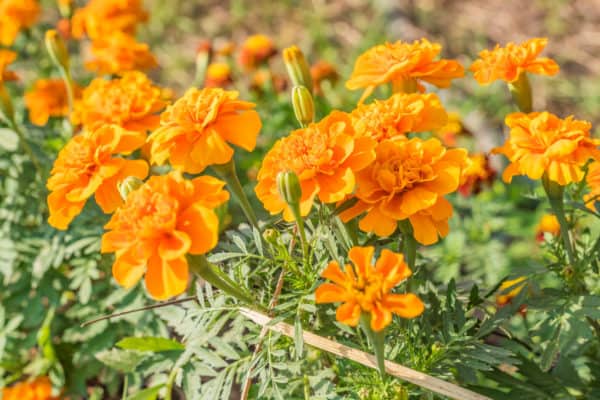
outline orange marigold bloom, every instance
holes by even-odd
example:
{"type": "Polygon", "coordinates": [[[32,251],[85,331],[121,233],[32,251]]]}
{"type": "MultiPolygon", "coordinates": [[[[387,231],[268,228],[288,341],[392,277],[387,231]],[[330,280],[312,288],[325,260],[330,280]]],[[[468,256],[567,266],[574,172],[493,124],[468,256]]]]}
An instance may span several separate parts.
{"type": "Polygon", "coordinates": [[[241,66],[247,69],[253,69],[273,56],[276,52],[275,46],[271,38],[262,34],[259,34],[248,37],[242,45],[241,48],[238,60],[241,66]]]}
{"type": "Polygon", "coordinates": [[[379,236],[389,236],[396,230],[398,221],[408,219],[412,226],[415,239],[425,245],[437,242],[438,236],[445,237],[448,232],[448,220],[452,214],[452,205],[442,196],[456,190],[460,182],[461,173],[466,163],[466,151],[462,149],[445,149],[437,139],[423,140],[419,138],[382,141],[376,148],[376,161],[356,174],[357,188],[355,195],[358,201],[355,205],[341,214],[342,219],[346,221],[366,212],[366,216],[359,221],[360,229],[367,232],[374,232],[379,236]]]}
{"type": "Polygon", "coordinates": [[[29,28],[35,24],[39,16],[41,9],[38,1],[34,0],[2,0],[0,3],[0,44],[11,47],[20,31],[25,28],[29,28]]]}
{"type": "MultiPolygon", "coordinates": [[[[29,111],[29,118],[32,123],[39,126],[45,126],[50,117],[58,117],[67,116],[69,112],[67,89],[63,79],[42,79],[35,82],[33,90],[29,92],[25,95],[25,103],[29,111]]],[[[77,96],[80,91],[80,87],[74,86],[74,95],[77,96]]]]}
{"type": "Polygon", "coordinates": [[[557,237],[560,233],[560,224],[556,216],[552,214],[544,214],[540,220],[536,230],[536,240],[540,242],[544,241],[544,233],[549,233],[557,237]]]}
{"type": "Polygon", "coordinates": [[[372,103],[359,105],[351,114],[357,134],[371,137],[379,142],[388,139],[393,139],[404,135],[410,132],[421,132],[430,131],[442,127],[447,121],[447,114],[436,94],[420,94],[416,93],[410,94],[398,93],[385,100],[376,100],[372,103]]]}
{"type": "Polygon", "coordinates": [[[0,84],[5,81],[13,81],[18,79],[18,76],[12,71],[7,70],[8,66],[16,60],[17,56],[15,52],[8,50],[4,49],[0,49],[0,84]]]}
{"type": "Polygon", "coordinates": [[[94,79],[82,92],[81,99],[75,102],[74,111],[72,118],[74,124],[81,125],[88,130],[93,130],[105,124],[115,124],[127,130],[145,133],[158,127],[160,119],[158,113],[168,104],[167,100],[168,96],[164,89],[155,86],[145,74],[136,71],[124,73],[121,78],[109,80],[98,78],[94,79]]]}
{"type": "Polygon", "coordinates": [[[172,166],[182,171],[195,174],[200,172],[210,165],[230,162],[234,152],[229,143],[239,146],[248,151],[252,151],[255,147],[257,137],[262,125],[254,103],[238,100],[238,92],[225,90],[218,88],[207,88],[200,90],[191,88],[161,115],[160,127],[152,133],[148,139],[151,144],[151,152],[152,162],[161,165],[169,160],[172,166]]]}
{"type": "Polygon", "coordinates": [[[391,82],[397,87],[410,88],[412,92],[418,90],[425,91],[418,81],[424,81],[441,88],[449,87],[451,80],[464,76],[464,68],[457,61],[443,59],[435,60],[441,51],[441,44],[433,43],[424,38],[411,43],[407,43],[400,41],[393,43],[386,43],[371,48],[357,58],[351,77],[346,83],[346,87],[351,90],[365,89],[360,101],[361,102],[371,94],[376,86],[391,82]]]}
{"type": "Polygon", "coordinates": [[[145,178],[148,172],[148,165],[143,160],[130,160],[116,156],[121,153],[130,153],[143,145],[145,141],[145,135],[136,132],[126,131],[115,125],[105,125],[94,131],[86,131],[72,138],[59,153],[46,186],[51,192],[48,197],[48,203],[50,214],[48,222],[57,229],[66,229],[75,216],[81,212],[88,198],[95,194],[96,202],[104,212],[111,213],[121,204],[122,200],[117,188],[117,184],[128,176],[134,176],[141,179],[145,178]]]}
{"type": "Polygon", "coordinates": [[[374,247],[354,247],[349,250],[348,256],[353,265],[346,264],[343,272],[337,261],[331,261],[321,275],[334,283],[325,283],[318,287],[315,294],[317,304],[339,302],[344,303],[337,308],[336,318],[339,322],[352,326],[357,326],[362,313],[369,313],[371,317],[370,323],[372,330],[377,332],[382,330],[392,322],[392,313],[404,318],[413,318],[419,316],[424,311],[424,303],[413,293],[403,294],[390,293],[392,289],[410,276],[412,272],[404,260],[403,255],[384,248],[374,266],[373,264],[374,247]]]}
{"type": "Polygon", "coordinates": [[[20,382],[10,387],[4,388],[2,391],[2,400],[58,400],[60,397],[52,395],[52,386],[49,378],[45,376],[36,378],[34,380],[28,381],[20,382]]]}
{"type": "Polygon", "coordinates": [[[78,9],[75,13],[72,19],[72,30],[74,38],[81,38],[86,34],[90,38],[95,40],[106,36],[118,31],[129,34],[134,34],[138,23],[147,21],[148,17],[148,13],[143,9],[141,0],[90,0],[85,7],[78,9]]]}
{"type": "Polygon", "coordinates": [[[588,166],[588,172],[586,178],[586,183],[590,190],[590,192],[584,196],[584,201],[589,208],[593,210],[595,209],[595,202],[600,202],[600,161],[595,161],[588,166]]]}
{"type": "Polygon", "coordinates": [[[89,70],[101,74],[121,74],[127,71],[144,70],[152,69],[158,65],[156,58],[151,52],[147,44],[137,42],[133,36],[119,31],[114,31],[111,35],[98,37],[92,43],[91,52],[94,57],[92,60],[85,63],[85,67],[89,70]]]}
{"type": "Polygon", "coordinates": [[[492,182],[496,175],[495,170],[490,165],[488,157],[484,154],[476,154],[468,156],[467,164],[462,173],[460,185],[458,190],[463,196],[467,196],[473,193],[477,194],[481,191],[484,184],[492,182]]]}
{"type": "Polygon", "coordinates": [[[186,254],[204,254],[216,246],[219,232],[219,219],[213,209],[229,199],[229,193],[223,190],[224,182],[209,176],[203,176],[190,180],[185,180],[179,172],[172,172],[167,175],[151,177],[143,186],[129,193],[123,206],[116,211],[105,227],[108,231],[103,235],[101,252],[106,253],[115,252],[116,258],[112,269],[114,277],[120,285],[129,288],[135,285],[145,273],[146,288],[153,298],[163,300],[180,294],[186,290],[188,279],[188,265],[186,254]]]}
{"type": "Polygon", "coordinates": [[[328,81],[332,83],[330,84],[335,84],[339,78],[339,75],[334,65],[324,60],[320,60],[311,66],[310,71],[313,83],[313,89],[316,94],[322,94],[323,92],[321,86],[323,82],[328,81]]]}
{"type": "Polygon", "coordinates": [[[506,117],[505,122],[510,129],[510,135],[504,145],[493,150],[496,153],[504,154],[511,162],[505,170],[503,176],[504,181],[511,182],[513,175],[526,175],[532,179],[540,179],[546,172],[549,179],[563,186],[573,182],[580,182],[584,175],[582,168],[590,158],[600,159],[600,151],[597,147],[600,143],[600,139],[593,139],[590,135],[591,124],[587,121],[575,120],[571,115],[564,120],[548,112],[534,112],[529,114],[519,113],[512,113],[506,117]]]}
{"type": "Polygon", "coordinates": [[[527,283],[527,278],[523,276],[515,279],[509,280],[504,281],[500,286],[498,290],[498,294],[496,296],[496,304],[501,307],[508,304],[526,287],[527,283]]]}
{"type": "Polygon", "coordinates": [[[324,203],[334,203],[340,201],[353,192],[355,185],[355,173],[365,167],[375,159],[375,141],[367,136],[360,137],[355,134],[349,115],[336,110],[318,123],[312,123],[306,128],[293,131],[289,136],[277,141],[265,157],[258,175],[258,182],[255,191],[259,199],[271,214],[283,213],[283,217],[288,221],[293,220],[293,215],[289,207],[279,195],[276,182],[279,172],[292,171],[298,176],[302,192],[300,203],[301,216],[308,215],[316,196],[324,203]]]}
{"type": "Polygon", "coordinates": [[[484,50],[479,53],[480,58],[473,62],[470,68],[479,84],[488,84],[496,80],[500,79],[510,83],[517,81],[522,72],[529,72],[534,74],[555,75],[559,70],[559,66],[554,60],[547,58],[537,58],[544,49],[549,39],[544,38],[533,38],[519,44],[509,43],[504,48],[497,45],[492,51],[484,50]]]}
{"type": "Polygon", "coordinates": [[[223,87],[227,85],[232,82],[231,73],[231,69],[228,63],[222,62],[218,62],[212,63],[207,67],[205,82],[205,87],[223,87]]]}
{"type": "Polygon", "coordinates": [[[434,134],[448,147],[456,147],[457,143],[457,136],[461,134],[470,134],[465,128],[462,123],[461,117],[459,113],[455,112],[448,112],[448,116],[447,123],[441,127],[433,130],[434,134]]]}

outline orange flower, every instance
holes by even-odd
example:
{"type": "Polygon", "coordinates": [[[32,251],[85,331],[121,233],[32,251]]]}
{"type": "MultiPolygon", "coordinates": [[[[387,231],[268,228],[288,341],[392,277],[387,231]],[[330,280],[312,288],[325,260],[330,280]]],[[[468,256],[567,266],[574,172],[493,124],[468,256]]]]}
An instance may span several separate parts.
{"type": "Polygon", "coordinates": [[[310,71],[313,83],[313,89],[316,94],[323,94],[322,88],[321,86],[323,82],[328,81],[332,84],[336,83],[339,77],[339,75],[334,65],[326,61],[320,60],[311,66],[310,71]]]}
{"type": "Polygon", "coordinates": [[[385,100],[377,100],[367,105],[361,104],[351,114],[356,132],[360,135],[365,135],[371,137],[379,142],[387,139],[391,139],[403,136],[410,132],[421,132],[430,131],[442,127],[447,121],[447,114],[436,94],[410,94],[398,93],[385,100]]]}
{"type": "Polygon", "coordinates": [[[505,170],[503,176],[504,181],[511,182],[513,175],[526,175],[532,179],[540,179],[545,172],[549,179],[563,186],[573,182],[580,182],[584,175],[583,166],[591,158],[600,159],[600,151],[597,147],[600,143],[600,139],[592,139],[590,135],[591,124],[587,121],[575,120],[571,115],[564,120],[548,112],[534,112],[529,114],[519,113],[512,113],[506,117],[505,122],[510,129],[510,136],[503,146],[492,150],[496,153],[504,154],[511,162],[505,170]]]}
{"type": "Polygon", "coordinates": [[[223,42],[216,48],[215,53],[220,56],[227,57],[231,56],[235,50],[236,46],[235,42],[231,41],[232,40],[228,40],[224,42],[223,42]]]}
{"type": "Polygon", "coordinates": [[[52,386],[49,378],[44,376],[33,379],[35,380],[20,382],[10,387],[4,388],[2,392],[2,400],[57,400],[60,398],[52,395],[52,386]]]}
{"type": "Polygon", "coordinates": [[[586,178],[586,183],[590,190],[590,192],[583,197],[584,201],[590,209],[595,210],[595,203],[600,201],[600,161],[595,161],[588,166],[588,172],[586,178]]]}
{"type": "Polygon", "coordinates": [[[276,53],[276,50],[273,41],[267,36],[262,34],[259,34],[248,37],[242,45],[238,60],[241,66],[246,69],[254,69],[260,64],[266,61],[276,53]]]}
{"type": "Polygon", "coordinates": [[[318,287],[315,294],[317,304],[341,302],[336,312],[336,318],[339,322],[352,326],[357,326],[362,313],[369,313],[371,317],[370,323],[372,330],[377,332],[382,330],[392,322],[392,313],[404,318],[413,318],[419,316],[424,311],[424,303],[413,293],[403,294],[390,293],[393,288],[410,276],[412,272],[404,260],[403,255],[384,248],[374,266],[373,264],[374,247],[354,247],[349,250],[348,256],[354,266],[346,264],[343,272],[337,261],[331,261],[321,275],[334,283],[325,283],[318,287]]]}
{"type": "Polygon", "coordinates": [[[443,237],[448,234],[448,220],[452,214],[452,205],[442,196],[456,190],[459,184],[462,170],[466,163],[466,151],[462,149],[445,149],[437,139],[423,140],[419,138],[382,141],[376,149],[377,159],[366,168],[356,174],[357,182],[356,198],[358,202],[340,215],[345,222],[367,211],[366,215],[359,223],[360,229],[367,232],[374,232],[379,236],[389,236],[396,230],[398,221],[408,219],[412,226],[415,239],[425,245],[437,242],[439,235],[443,237]]]}
{"type": "Polygon", "coordinates": [[[11,46],[14,42],[19,32],[25,28],[29,28],[35,24],[39,16],[41,9],[37,0],[2,0],[0,3],[0,44],[7,46],[11,46]]]}
{"type": "Polygon", "coordinates": [[[462,173],[460,185],[458,190],[463,196],[467,196],[473,193],[477,194],[482,190],[482,186],[487,183],[491,183],[495,177],[496,173],[494,169],[490,166],[488,158],[485,154],[476,154],[468,156],[467,164],[462,173]]]}
{"type": "Polygon", "coordinates": [[[431,43],[424,38],[419,41],[415,41],[411,44],[398,41],[392,44],[388,43],[370,48],[357,59],[351,77],[346,83],[346,87],[351,90],[365,88],[360,103],[371,94],[376,86],[391,82],[398,88],[408,88],[412,91],[425,91],[418,81],[424,81],[441,88],[449,87],[451,80],[464,76],[464,69],[457,61],[444,59],[434,60],[441,51],[441,44],[431,43]]]}
{"type": "Polygon", "coordinates": [[[151,177],[143,186],[129,193],[123,206],[118,209],[105,227],[108,231],[103,235],[101,252],[106,253],[114,252],[116,257],[113,267],[113,275],[119,284],[127,288],[134,286],[145,273],[146,288],[152,297],[158,300],[163,300],[180,294],[186,290],[188,279],[188,265],[186,254],[204,254],[216,246],[218,238],[219,221],[214,208],[228,200],[230,194],[223,190],[224,182],[209,176],[203,176],[190,180],[185,180],[179,172],[172,172],[167,175],[151,177]]]}
{"type": "Polygon", "coordinates": [[[545,214],[541,218],[536,230],[536,240],[541,243],[544,239],[544,233],[549,233],[557,237],[560,233],[560,225],[558,220],[556,216],[551,214],[545,214]]]}
{"type": "Polygon", "coordinates": [[[498,44],[492,51],[484,50],[479,53],[480,58],[473,62],[470,68],[479,84],[488,84],[499,79],[509,82],[513,82],[517,81],[521,73],[528,72],[535,74],[554,75],[559,71],[559,67],[556,62],[548,58],[537,58],[546,46],[548,39],[544,38],[532,38],[520,44],[509,43],[502,49],[498,44]]]}
{"type": "Polygon", "coordinates": [[[138,23],[147,21],[148,17],[148,13],[143,9],[141,0],[90,0],[85,7],[78,9],[75,13],[72,19],[72,24],[73,36],[76,38],[82,38],[85,34],[92,39],[96,39],[105,37],[117,31],[129,34],[134,34],[138,23]]]}
{"type": "Polygon", "coordinates": [[[456,139],[459,134],[468,133],[463,126],[461,119],[460,114],[456,112],[448,112],[448,116],[447,123],[441,127],[433,130],[435,135],[441,140],[444,145],[451,147],[455,147],[457,143],[456,139]]]}
{"type": "Polygon", "coordinates": [[[512,280],[508,280],[503,282],[500,286],[498,290],[498,294],[496,296],[496,304],[500,307],[504,306],[510,303],[522,290],[527,284],[526,277],[522,276],[512,280]]]}
{"type": "Polygon", "coordinates": [[[205,84],[205,87],[223,87],[227,85],[232,82],[231,73],[231,68],[227,63],[221,62],[216,63],[211,63],[207,68],[205,84]]]}
{"type": "Polygon", "coordinates": [[[237,100],[238,92],[214,88],[197,89],[191,88],[161,115],[160,127],[150,135],[152,162],[161,165],[169,160],[172,166],[182,171],[195,174],[202,172],[208,165],[228,163],[234,154],[228,142],[250,151],[254,149],[257,137],[262,125],[258,113],[253,110],[255,104],[248,102],[237,100]]]}
{"type": "Polygon", "coordinates": [[[18,79],[18,76],[12,71],[8,71],[7,67],[16,60],[17,54],[12,51],[4,49],[0,49],[0,84],[5,81],[13,81],[18,79]]]}
{"type": "Polygon", "coordinates": [[[158,65],[155,57],[151,52],[147,44],[137,42],[133,36],[119,31],[114,31],[111,35],[98,37],[92,43],[91,52],[94,57],[92,60],[85,63],[85,67],[89,70],[101,74],[121,74],[126,71],[143,70],[152,69],[158,65]]]}
{"type": "Polygon", "coordinates": [[[94,130],[105,124],[116,124],[126,130],[145,133],[154,129],[159,125],[160,116],[156,114],[167,105],[167,96],[164,90],[156,86],[142,72],[126,72],[121,78],[110,80],[99,78],[94,79],[88,87],[84,89],[80,100],[76,101],[72,118],[73,123],[81,125],[88,130],[94,130]]]}
{"type": "Polygon", "coordinates": [[[46,186],[51,192],[48,197],[48,202],[50,214],[48,222],[57,229],[66,229],[74,217],[80,213],[89,197],[95,194],[96,203],[107,213],[113,212],[122,202],[116,185],[128,176],[134,176],[141,179],[145,178],[148,172],[147,163],[141,160],[130,160],[115,156],[121,153],[129,153],[142,146],[145,140],[145,135],[136,132],[126,131],[115,125],[105,125],[94,131],[86,131],[72,138],[59,153],[46,186]]]}
{"type": "Polygon", "coordinates": [[[289,221],[293,220],[292,212],[280,196],[277,188],[276,179],[279,172],[292,171],[298,176],[302,191],[300,203],[301,216],[308,215],[316,195],[322,203],[334,203],[342,200],[355,189],[355,173],[364,168],[375,159],[374,151],[375,143],[370,137],[357,137],[348,114],[338,111],[334,111],[320,122],[311,124],[306,128],[294,131],[289,136],[277,141],[265,157],[258,175],[258,183],[255,189],[257,196],[267,210],[272,214],[283,212],[283,218],[289,221]]]}
{"type": "MultiPolygon", "coordinates": [[[[45,126],[50,117],[58,117],[67,116],[69,112],[69,108],[67,90],[63,79],[42,79],[35,82],[34,89],[25,95],[25,103],[29,111],[29,118],[32,123],[39,126],[45,126]]],[[[76,95],[79,91],[79,87],[73,87],[76,95]]]]}

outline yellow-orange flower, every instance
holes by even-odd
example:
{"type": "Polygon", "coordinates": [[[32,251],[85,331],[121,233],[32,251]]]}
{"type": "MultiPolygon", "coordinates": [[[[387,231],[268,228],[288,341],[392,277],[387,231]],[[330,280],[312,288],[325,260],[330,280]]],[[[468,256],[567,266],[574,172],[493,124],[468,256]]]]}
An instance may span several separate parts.
{"type": "Polygon", "coordinates": [[[413,293],[403,294],[390,293],[392,289],[410,276],[412,272],[404,260],[403,255],[384,248],[379,258],[373,266],[374,247],[354,247],[349,250],[348,257],[353,265],[346,264],[343,272],[337,261],[331,261],[321,275],[334,283],[325,283],[318,287],[315,294],[317,304],[342,302],[336,312],[336,318],[339,322],[352,326],[357,326],[362,313],[370,314],[370,322],[372,330],[377,332],[382,330],[392,322],[392,313],[404,318],[413,318],[419,316],[424,311],[424,303],[413,293]]]}
{"type": "Polygon", "coordinates": [[[456,147],[457,141],[457,136],[461,134],[470,134],[465,128],[462,123],[461,117],[459,113],[455,112],[448,112],[448,116],[447,123],[441,127],[433,130],[434,134],[448,147],[456,147]]]}
{"type": "Polygon", "coordinates": [[[355,134],[349,114],[335,111],[319,122],[310,124],[307,128],[294,131],[289,136],[277,141],[265,157],[258,175],[258,182],[255,191],[259,199],[271,214],[283,213],[284,220],[292,221],[293,217],[291,210],[280,196],[276,184],[277,175],[281,172],[292,171],[298,176],[302,191],[300,210],[303,216],[308,214],[316,196],[322,203],[334,203],[340,201],[353,192],[355,185],[355,174],[374,160],[375,141],[367,136],[359,137],[355,134]]]}
{"type": "Polygon", "coordinates": [[[353,207],[343,212],[340,216],[346,221],[366,212],[366,216],[359,221],[359,229],[368,232],[374,232],[379,236],[389,236],[396,230],[398,221],[409,219],[415,239],[423,244],[431,244],[437,242],[438,236],[445,237],[448,232],[448,220],[452,214],[452,206],[443,196],[456,190],[460,182],[461,173],[466,163],[466,151],[462,149],[445,149],[437,139],[423,140],[419,138],[382,141],[376,148],[377,159],[366,168],[356,174],[357,188],[355,195],[358,201],[353,207]]]}
{"type": "Polygon", "coordinates": [[[231,69],[228,63],[222,62],[215,62],[217,63],[212,63],[207,67],[205,83],[205,87],[223,87],[231,83],[231,69]]]}
{"type": "Polygon", "coordinates": [[[584,196],[584,201],[589,208],[593,210],[595,209],[595,203],[600,201],[600,161],[595,161],[589,165],[586,180],[587,185],[590,190],[589,193],[584,196]]]}
{"type": "Polygon", "coordinates": [[[311,66],[310,70],[311,76],[313,83],[313,89],[316,94],[322,94],[322,83],[328,80],[331,84],[335,84],[339,78],[339,75],[334,65],[324,60],[320,60],[311,66]]]}
{"type": "Polygon", "coordinates": [[[58,400],[60,397],[52,395],[52,386],[49,378],[45,376],[43,377],[39,377],[33,380],[29,381],[20,382],[10,387],[4,388],[2,391],[2,400],[58,400]]]}
{"type": "Polygon", "coordinates": [[[148,139],[151,144],[151,152],[152,162],[161,165],[169,160],[172,166],[182,171],[190,173],[199,173],[210,165],[227,163],[231,160],[234,151],[228,142],[251,152],[255,148],[257,137],[262,125],[254,103],[238,100],[238,92],[225,90],[218,88],[207,88],[200,90],[191,88],[161,115],[160,127],[152,133],[148,139]]]}
{"type": "MultiPolygon", "coordinates": [[[[67,116],[69,112],[67,89],[63,79],[42,79],[35,82],[33,90],[29,92],[25,95],[25,103],[29,111],[29,118],[32,123],[39,126],[45,126],[50,117],[58,117],[67,116]]],[[[77,85],[73,88],[75,97],[79,93],[80,89],[77,85]]]]}
{"type": "Polygon", "coordinates": [[[556,216],[552,214],[544,214],[540,220],[536,230],[536,240],[540,242],[544,240],[544,233],[549,233],[557,237],[560,233],[560,224],[556,216]]]}
{"type": "Polygon", "coordinates": [[[477,194],[481,191],[484,184],[489,183],[495,178],[496,173],[494,169],[490,166],[488,158],[485,154],[475,154],[469,156],[467,160],[467,164],[462,173],[460,185],[458,190],[463,196],[467,196],[473,193],[477,194]]]}
{"type": "Polygon", "coordinates": [[[499,79],[508,82],[515,82],[523,72],[527,72],[535,74],[552,75],[556,74],[559,70],[559,66],[554,60],[547,58],[538,58],[539,54],[544,50],[548,40],[545,38],[533,38],[519,44],[509,43],[504,47],[497,45],[492,51],[484,50],[479,53],[480,58],[473,62],[470,68],[479,84],[488,84],[499,79]]]}
{"type": "Polygon", "coordinates": [[[0,49],[0,83],[7,81],[13,81],[18,79],[17,75],[12,71],[7,70],[8,66],[16,60],[17,54],[12,51],[4,49],[0,49]]]}
{"type": "Polygon", "coordinates": [[[357,58],[351,77],[346,83],[346,87],[351,90],[365,89],[360,101],[364,100],[372,93],[376,86],[391,82],[397,87],[411,88],[411,91],[424,90],[419,82],[424,81],[444,89],[450,85],[451,80],[464,76],[464,68],[457,61],[443,59],[435,60],[441,51],[441,44],[433,43],[424,38],[411,43],[407,43],[400,41],[393,43],[386,43],[371,48],[357,58]]]}
{"type": "Polygon", "coordinates": [[[82,38],[86,33],[88,37],[95,40],[106,36],[118,31],[129,34],[134,34],[138,23],[145,22],[148,18],[148,13],[143,9],[141,0],[90,0],[85,7],[78,9],[75,13],[72,19],[72,30],[74,38],[82,38]]]}
{"type": "Polygon", "coordinates": [[[241,66],[247,69],[253,69],[267,60],[276,53],[276,48],[271,38],[262,34],[259,34],[248,37],[242,45],[241,48],[238,60],[241,66]]]}
{"type": "Polygon", "coordinates": [[[423,132],[441,128],[447,121],[447,114],[436,94],[420,94],[416,93],[410,94],[398,93],[385,100],[376,100],[372,103],[359,105],[351,114],[357,134],[371,137],[379,142],[384,140],[397,138],[411,132],[423,132]]]}
{"type": "Polygon", "coordinates": [[[185,180],[179,172],[172,172],[167,175],[151,177],[144,185],[128,194],[125,202],[114,214],[105,227],[108,231],[103,235],[101,252],[106,253],[114,252],[116,257],[112,270],[114,277],[120,285],[129,288],[134,286],[145,273],[146,288],[153,298],[163,300],[180,294],[186,290],[188,279],[188,265],[186,254],[204,254],[216,246],[218,238],[219,221],[214,208],[228,200],[230,194],[223,190],[224,182],[209,176],[203,176],[190,180],[185,180]]]}
{"type": "Polygon", "coordinates": [[[38,1],[34,0],[2,0],[0,3],[0,44],[11,47],[20,31],[25,28],[29,28],[35,24],[39,16],[41,9],[38,1]]]}
{"type": "Polygon", "coordinates": [[[122,153],[127,154],[142,146],[145,141],[145,135],[136,132],[126,131],[115,125],[105,125],[94,131],[86,131],[72,138],[59,153],[46,186],[51,192],[48,197],[48,203],[50,214],[48,222],[57,229],[66,229],[75,216],[81,212],[88,198],[94,195],[97,203],[105,213],[113,212],[123,201],[117,189],[117,184],[128,176],[134,176],[141,179],[145,178],[148,172],[148,165],[143,160],[130,160],[116,156],[122,153]]]}
{"type": "Polygon", "coordinates": [[[94,58],[84,64],[88,70],[101,74],[121,74],[127,71],[144,70],[152,69],[158,65],[155,57],[151,52],[147,44],[137,42],[133,36],[119,31],[116,31],[109,35],[96,38],[92,43],[91,52],[94,58]]]}
{"type": "Polygon", "coordinates": [[[522,276],[515,279],[509,280],[504,281],[500,286],[498,290],[498,294],[496,296],[496,303],[499,307],[506,305],[512,301],[522,290],[527,284],[526,277],[522,276]]]}
{"type": "Polygon", "coordinates": [[[73,124],[82,125],[84,129],[93,130],[105,124],[115,124],[127,130],[145,133],[158,127],[160,119],[159,113],[167,104],[167,96],[164,90],[156,86],[142,73],[137,71],[124,73],[121,78],[110,80],[99,78],[94,79],[87,88],[83,90],[80,100],[76,101],[72,118],[73,124]]]}
{"type": "Polygon", "coordinates": [[[540,179],[546,172],[549,179],[563,186],[573,182],[580,182],[584,175],[582,168],[590,158],[600,159],[600,151],[597,147],[600,143],[600,139],[593,139],[590,135],[591,124],[587,121],[575,120],[571,115],[564,120],[548,112],[534,112],[529,114],[519,113],[512,113],[506,117],[505,122],[510,129],[510,136],[502,147],[494,149],[495,153],[504,154],[511,162],[503,173],[503,179],[509,183],[514,175],[526,175],[532,179],[540,179]]]}

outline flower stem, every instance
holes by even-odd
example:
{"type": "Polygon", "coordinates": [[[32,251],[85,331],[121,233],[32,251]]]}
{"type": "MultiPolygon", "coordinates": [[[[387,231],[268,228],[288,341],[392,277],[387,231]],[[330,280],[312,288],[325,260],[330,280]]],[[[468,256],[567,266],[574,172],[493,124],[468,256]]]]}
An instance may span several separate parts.
{"type": "Polygon", "coordinates": [[[563,196],[564,192],[564,187],[555,182],[551,181],[545,173],[542,179],[544,189],[549,200],[550,205],[559,223],[561,235],[569,263],[575,268],[576,261],[569,230],[569,226],[565,216],[563,196]]]}
{"type": "Polygon", "coordinates": [[[303,256],[304,264],[308,264],[308,258],[309,260],[308,251],[308,243],[305,231],[304,220],[301,214],[300,208],[300,204],[297,202],[288,204],[291,210],[297,225],[300,237],[301,244],[303,256]]]}
{"type": "Polygon", "coordinates": [[[371,318],[370,314],[363,312],[360,317],[360,323],[361,327],[365,333],[369,340],[373,349],[377,364],[378,369],[383,380],[386,375],[385,370],[385,356],[384,352],[385,342],[385,336],[384,329],[376,333],[372,328],[370,322],[371,322],[371,318]]]}
{"type": "Polygon", "coordinates": [[[527,73],[523,72],[519,76],[515,82],[509,83],[509,89],[514,101],[521,112],[528,113],[532,112],[532,92],[527,73]]]}
{"type": "Polygon", "coordinates": [[[415,266],[416,260],[417,241],[415,239],[412,231],[412,227],[409,221],[405,219],[399,222],[399,226],[402,233],[402,251],[405,257],[407,263],[409,267],[413,270],[415,266]]]}

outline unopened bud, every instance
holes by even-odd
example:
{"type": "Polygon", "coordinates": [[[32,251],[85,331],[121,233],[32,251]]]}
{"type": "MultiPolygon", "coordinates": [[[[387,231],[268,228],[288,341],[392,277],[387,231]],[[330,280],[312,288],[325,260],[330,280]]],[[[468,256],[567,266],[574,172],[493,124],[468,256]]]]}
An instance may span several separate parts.
{"type": "Polygon", "coordinates": [[[120,194],[122,199],[125,200],[129,194],[137,189],[143,185],[143,181],[136,177],[130,176],[124,179],[118,186],[118,190],[120,194]]]}
{"type": "Polygon", "coordinates": [[[267,242],[272,244],[276,244],[279,237],[280,236],[278,231],[274,229],[266,229],[263,233],[263,237],[267,242]]]}
{"type": "Polygon", "coordinates": [[[64,42],[56,30],[52,29],[45,32],[45,42],[46,48],[53,62],[59,67],[68,72],[69,66],[69,56],[64,42]]]}
{"type": "Polygon", "coordinates": [[[277,186],[279,193],[281,197],[287,204],[291,206],[298,205],[301,199],[302,193],[298,177],[293,171],[286,171],[284,172],[280,172],[277,176],[277,186]]]}
{"type": "Polygon", "coordinates": [[[14,109],[12,101],[10,96],[3,83],[0,81],[0,117],[7,121],[14,121],[14,109]]]}
{"type": "Polygon", "coordinates": [[[306,127],[306,126],[314,121],[315,110],[314,107],[314,102],[312,96],[310,92],[306,87],[302,86],[295,86],[292,90],[292,103],[295,115],[302,127],[306,127]]]}
{"type": "Polygon", "coordinates": [[[285,65],[293,85],[296,86],[304,86],[305,88],[309,88],[309,94],[311,92],[313,85],[309,66],[301,50],[294,45],[283,50],[283,56],[285,65]]]}

